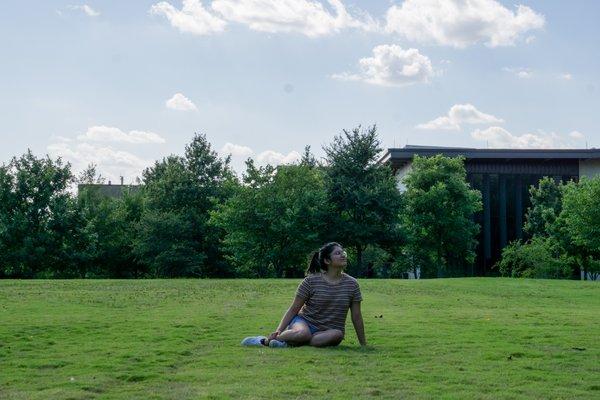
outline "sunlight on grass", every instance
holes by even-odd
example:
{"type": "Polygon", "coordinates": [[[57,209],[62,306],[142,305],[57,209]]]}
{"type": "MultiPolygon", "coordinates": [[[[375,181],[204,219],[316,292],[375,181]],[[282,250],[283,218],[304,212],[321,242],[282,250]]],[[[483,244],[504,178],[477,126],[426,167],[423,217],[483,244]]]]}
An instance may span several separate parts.
{"type": "Polygon", "coordinates": [[[289,349],[243,348],[238,344],[244,336],[267,333],[274,329],[293,296],[298,280],[144,280],[0,281],[0,399],[145,399],[240,398],[255,399],[280,397],[303,398],[451,398],[462,399],[557,398],[599,398],[600,354],[597,339],[600,335],[600,286],[593,282],[472,278],[422,281],[382,280],[360,281],[365,300],[363,310],[369,347],[360,349],[349,320],[346,339],[339,348],[319,349],[306,347],[289,349]]]}

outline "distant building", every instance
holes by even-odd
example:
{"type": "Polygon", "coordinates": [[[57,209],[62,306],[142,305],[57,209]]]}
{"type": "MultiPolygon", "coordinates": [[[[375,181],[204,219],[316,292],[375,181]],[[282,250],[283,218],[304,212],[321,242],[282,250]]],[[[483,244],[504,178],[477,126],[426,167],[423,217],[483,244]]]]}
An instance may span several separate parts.
{"type": "Polygon", "coordinates": [[[407,145],[403,148],[390,148],[380,162],[390,163],[395,172],[399,190],[406,189],[401,180],[411,169],[411,164],[414,156],[433,156],[439,154],[452,157],[457,156],[464,156],[467,180],[473,188],[482,192],[483,211],[474,216],[481,228],[478,240],[477,257],[472,276],[485,276],[490,274],[490,269],[500,257],[501,251],[509,242],[523,236],[522,228],[526,211],[530,205],[529,190],[530,185],[537,185],[540,179],[545,176],[553,177],[557,181],[578,181],[580,177],[600,175],[600,149],[482,149],[422,146],[407,145]]]}
{"type": "Polygon", "coordinates": [[[97,192],[100,196],[114,198],[122,198],[126,193],[130,194],[137,193],[140,189],[142,185],[124,185],[122,176],[120,184],[112,184],[110,180],[107,184],[78,184],[78,195],[84,190],[93,190],[97,192]]]}

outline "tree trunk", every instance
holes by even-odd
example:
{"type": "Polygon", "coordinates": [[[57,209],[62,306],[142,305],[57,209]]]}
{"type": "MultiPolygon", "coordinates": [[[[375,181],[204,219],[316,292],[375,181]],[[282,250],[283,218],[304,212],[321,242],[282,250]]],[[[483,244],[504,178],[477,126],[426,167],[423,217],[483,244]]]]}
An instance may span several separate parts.
{"type": "Polygon", "coordinates": [[[572,272],[571,279],[576,280],[580,280],[582,279],[582,275],[581,261],[577,258],[576,257],[575,267],[572,272]]]}

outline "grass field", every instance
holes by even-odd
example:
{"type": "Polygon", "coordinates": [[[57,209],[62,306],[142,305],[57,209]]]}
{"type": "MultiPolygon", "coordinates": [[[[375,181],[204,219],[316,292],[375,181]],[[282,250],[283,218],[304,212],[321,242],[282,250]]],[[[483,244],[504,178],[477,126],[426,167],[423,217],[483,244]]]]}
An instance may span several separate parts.
{"type": "Polygon", "coordinates": [[[363,310],[369,347],[361,349],[348,319],[346,339],[338,348],[319,349],[306,347],[281,349],[239,347],[242,337],[273,330],[292,299],[298,280],[151,280],[129,281],[88,280],[56,281],[0,281],[0,399],[104,399],[285,398],[502,399],[600,399],[600,286],[593,282],[473,278],[418,281],[394,280],[360,280],[364,299],[363,310]]]}

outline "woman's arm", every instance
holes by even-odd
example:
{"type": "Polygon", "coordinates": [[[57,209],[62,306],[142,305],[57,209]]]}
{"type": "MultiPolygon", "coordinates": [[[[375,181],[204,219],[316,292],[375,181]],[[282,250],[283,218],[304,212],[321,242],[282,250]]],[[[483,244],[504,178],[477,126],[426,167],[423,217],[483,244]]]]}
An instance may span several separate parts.
{"type": "Polygon", "coordinates": [[[357,301],[353,301],[350,309],[351,311],[351,317],[360,345],[364,347],[367,343],[365,335],[364,326],[361,310],[361,302],[357,301]]]}
{"type": "Polygon", "coordinates": [[[291,321],[295,315],[297,315],[300,310],[305,303],[305,299],[296,296],[293,302],[284,315],[280,323],[275,332],[269,335],[269,340],[276,338],[280,333],[284,331],[291,321]]]}

